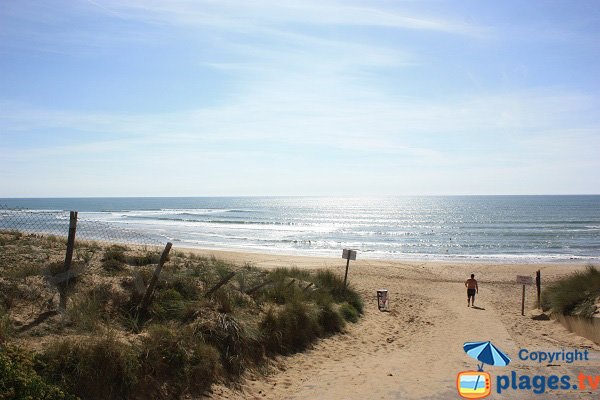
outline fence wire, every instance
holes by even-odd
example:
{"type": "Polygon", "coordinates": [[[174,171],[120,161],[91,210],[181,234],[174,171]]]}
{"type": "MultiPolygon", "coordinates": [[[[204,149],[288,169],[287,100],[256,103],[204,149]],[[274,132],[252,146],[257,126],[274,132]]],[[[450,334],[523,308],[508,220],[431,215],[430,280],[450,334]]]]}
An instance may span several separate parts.
{"type": "MultiPolygon", "coordinates": [[[[0,204],[0,231],[17,231],[25,233],[48,235],[59,237],[67,237],[69,229],[70,211],[54,210],[35,210],[11,208],[0,204]]],[[[113,225],[107,222],[92,219],[79,213],[76,232],[76,241],[98,241],[102,242],[149,246],[160,246],[166,244],[166,239],[159,236],[154,236],[128,228],[113,225]]]]}

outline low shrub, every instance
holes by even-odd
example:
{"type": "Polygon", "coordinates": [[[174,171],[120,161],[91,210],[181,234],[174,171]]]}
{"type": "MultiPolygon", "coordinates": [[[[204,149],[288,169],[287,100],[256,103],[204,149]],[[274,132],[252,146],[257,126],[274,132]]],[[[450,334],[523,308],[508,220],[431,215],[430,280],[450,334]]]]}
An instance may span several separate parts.
{"type": "Polygon", "coordinates": [[[259,324],[260,329],[266,350],[272,353],[288,354],[306,349],[315,339],[321,335],[321,328],[319,324],[319,315],[309,305],[302,303],[291,303],[285,305],[283,309],[279,312],[270,309],[259,324]]]}
{"type": "Polygon", "coordinates": [[[344,319],[337,310],[335,310],[331,304],[327,304],[321,308],[319,316],[319,323],[321,327],[325,333],[334,333],[343,331],[345,325],[345,321],[344,319]]]}
{"type": "Polygon", "coordinates": [[[350,322],[355,323],[358,321],[359,317],[360,316],[358,312],[353,306],[346,302],[341,304],[339,310],[341,314],[344,318],[345,320],[350,322]]]}
{"type": "Polygon", "coordinates": [[[151,315],[163,321],[170,320],[178,320],[183,317],[186,307],[183,296],[176,290],[171,288],[169,289],[156,291],[150,307],[151,315]]]}
{"type": "Polygon", "coordinates": [[[218,309],[219,313],[229,313],[233,312],[234,308],[234,304],[230,295],[226,290],[220,289],[213,294],[212,298],[216,302],[218,309]]]}
{"type": "Polygon", "coordinates": [[[175,274],[166,275],[163,279],[161,279],[158,284],[158,288],[168,288],[173,289],[180,293],[183,298],[187,300],[196,300],[200,298],[200,289],[193,278],[192,278],[186,273],[177,273],[175,274]]]}
{"type": "Polygon", "coordinates": [[[600,295],[600,270],[593,266],[589,266],[584,272],[576,272],[547,286],[542,293],[542,308],[557,313],[567,315],[576,315],[591,318],[596,311],[595,303],[600,295]]]}
{"type": "Polygon", "coordinates": [[[136,387],[134,399],[176,399],[185,394],[200,394],[209,388],[214,380],[219,367],[219,352],[213,347],[202,342],[201,338],[188,331],[176,334],[175,330],[163,325],[154,325],[149,328],[148,336],[141,340],[141,361],[140,379],[136,387]]]}
{"type": "Polygon", "coordinates": [[[130,265],[135,266],[143,266],[153,264],[158,264],[161,255],[156,252],[152,252],[148,251],[141,255],[129,255],[124,258],[124,262],[130,265]]]}
{"type": "Polygon", "coordinates": [[[342,277],[329,270],[318,270],[315,278],[318,286],[329,292],[332,296],[335,302],[346,302],[353,306],[355,310],[362,314],[364,306],[361,296],[349,285],[345,289],[342,277]]]}
{"type": "Polygon", "coordinates": [[[103,254],[102,263],[102,268],[108,272],[112,272],[124,270],[127,259],[126,258],[125,253],[126,247],[114,245],[107,248],[103,254]]]}
{"type": "Polygon", "coordinates": [[[131,345],[120,342],[111,336],[100,338],[72,339],[64,339],[50,344],[38,358],[36,369],[49,381],[84,399],[118,399],[127,398],[137,381],[137,373],[139,366],[139,356],[131,345]]]}
{"type": "Polygon", "coordinates": [[[274,302],[276,304],[283,305],[288,303],[305,301],[305,292],[294,283],[282,279],[274,282],[274,283],[263,290],[261,298],[264,302],[266,300],[274,302]]]}
{"type": "Polygon", "coordinates": [[[227,314],[219,314],[215,324],[209,324],[205,323],[198,328],[207,343],[218,349],[221,355],[221,361],[226,371],[231,376],[238,376],[251,365],[260,361],[264,355],[261,344],[256,335],[250,331],[241,324],[233,317],[227,314]]]}
{"type": "Polygon", "coordinates": [[[53,400],[75,400],[76,397],[66,393],[59,387],[48,383],[41,377],[36,372],[33,367],[33,360],[32,355],[22,349],[12,346],[0,346],[0,400],[32,400],[36,399],[53,400]]]}

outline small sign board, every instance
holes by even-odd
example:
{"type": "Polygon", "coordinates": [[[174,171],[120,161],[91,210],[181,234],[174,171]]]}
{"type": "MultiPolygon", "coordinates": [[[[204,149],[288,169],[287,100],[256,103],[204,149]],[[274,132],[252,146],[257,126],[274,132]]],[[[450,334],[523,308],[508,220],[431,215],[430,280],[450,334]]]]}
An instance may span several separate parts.
{"type": "Polygon", "coordinates": [[[525,276],[517,275],[517,279],[516,279],[518,284],[527,285],[532,285],[533,283],[533,278],[530,276],[525,276]]]}
{"type": "Polygon", "coordinates": [[[357,252],[356,250],[347,249],[343,249],[342,257],[343,259],[352,260],[356,260],[357,252]]]}

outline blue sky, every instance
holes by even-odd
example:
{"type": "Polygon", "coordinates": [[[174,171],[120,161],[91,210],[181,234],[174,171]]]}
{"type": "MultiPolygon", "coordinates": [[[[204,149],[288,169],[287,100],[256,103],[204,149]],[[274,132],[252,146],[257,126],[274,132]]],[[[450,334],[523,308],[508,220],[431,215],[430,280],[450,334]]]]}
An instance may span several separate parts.
{"type": "Polygon", "coordinates": [[[281,0],[113,1],[18,1],[0,2],[0,197],[64,196],[331,195],[486,194],[565,194],[600,192],[600,4],[596,1],[285,1],[281,0]]]}

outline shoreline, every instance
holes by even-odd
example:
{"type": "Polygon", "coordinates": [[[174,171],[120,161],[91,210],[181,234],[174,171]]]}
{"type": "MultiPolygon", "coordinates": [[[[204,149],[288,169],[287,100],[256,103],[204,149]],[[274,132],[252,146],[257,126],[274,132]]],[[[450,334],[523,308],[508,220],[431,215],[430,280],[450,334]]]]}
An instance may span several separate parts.
{"type": "MultiPolygon", "coordinates": [[[[443,256],[433,255],[417,255],[413,256],[409,255],[398,257],[389,256],[373,257],[369,257],[373,252],[363,252],[359,249],[352,249],[358,251],[358,258],[362,260],[371,261],[377,261],[397,263],[413,263],[417,262],[436,263],[459,264],[514,265],[561,265],[570,264],[577,265],[600,264],[600,256],[596,257],[569,257],[571,258],[534,255],[531,256],[499,255],[488,256],[484,255],[472,256],[466,255],[443,256]]],[[[178,249],[203,253],[211,252],[244,254],[255,255],[266,255],[278,257],[303,257],[335,260],[336,259],[341,259],[341,247],[334,255],[333,250],[323,254],[298,251],[288,251],[281,249],[276,249],[272,251],[256,248],[220,247],[210,247],[180,246],[178,241],[172,241],[174,249],[178,249]]]]}
{"type": "MultiPolygon", "coordinates": [[[[475,265],[499,265],[506,266],[511,265],[515,266],[522,265],[536,265],[542,267],[546,266],[567,265],[577,265],[575,266],[594,264],[600,264],[600,257],[588,258],[571,258],[543,259],[539,257],[531,258],[520,258],[497,256],[498,257],[474,256],[458,256],[445,258],[411,257],[369,257],[369,252],[362,253],[359,249],[358,251],[357,260],[352,262],[364,261],[382,263],[402,264],[409,263],[418,263],[460,265],[466,264],[475,265]]],[[[239,256],[246,255],[259,258],[266,257],[282,257],[292,259],[297,258],[304,259],[320,259],[329,261],[338,260],[342,260],[341,255],[342,249],[339,250],[338,254],[301,254],[301,252],[295,252],[279,251],[279,249],[272,251],[265,251],[251,248],[245,249],[234,247],[195,247],[179,246],[177,240],[173,244],[174,250],[187,251],[200,254],[204,254],[213,252],[226,255],[230,254],[239,256]]]]}

